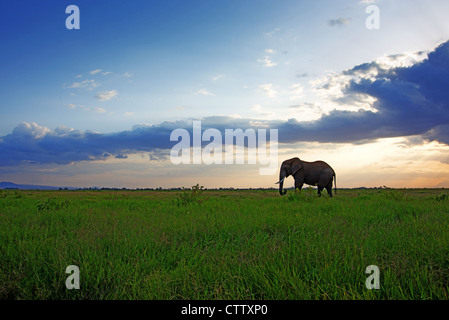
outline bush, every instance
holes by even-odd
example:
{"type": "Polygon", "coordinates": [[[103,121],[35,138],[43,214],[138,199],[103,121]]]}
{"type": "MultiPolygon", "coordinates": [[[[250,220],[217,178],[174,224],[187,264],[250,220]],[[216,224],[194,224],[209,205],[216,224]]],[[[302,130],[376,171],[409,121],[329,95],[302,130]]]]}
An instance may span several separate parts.
{"type": "Polygon", "coordinates": [[[309,202],[313,201],[316,197],[315,190],[314,188],[309,186],[303,190],[295,189],[296,190],[292,193],[288,193],[287,199],[289,202],[294,201],[302,201],[309,202]]]}
{"type": "Polygon", "coordinates": [[[23,196],[22,192],[15,190],[13,191],[15,192],[3,191],[5,190],[0,190],[0,198],[10,198],[19,199],[23,198],[23,196]]]}
{"type": "Polygon", "coordinates": [[[47,200],[39,202],[35,205],[38,211],[58,210],[64,209],[69,207],[70,203],[67,199],[63,201],[59,199],[57,199],[53,197],[48,197],[47,200]]]}
{"type": "Polygon", "coordinates": [[[382,194],[385,199],[397,201],[404,200],[406,200],[406,198],[403,192],[396,190],[385,186],[384,185],[382,190],[383,190],[382,194]]]}
{"type": "Polygon", "coordinates": [[[449,197],[447,194],[440,194],[440,195],[435,197],[435,200],[438,201],[446,201],[449,197]]]}
{"type": "Polygon", "coordinates": [[[176,203],[179,206],[185,206],[193,203],[194,204],[199,204],[203,201],[202,196],[203,190],[204,192],[204,187],[198,184],[189,189],[187,189],[183,187],[181,191],[177,196],[176,203]]]}

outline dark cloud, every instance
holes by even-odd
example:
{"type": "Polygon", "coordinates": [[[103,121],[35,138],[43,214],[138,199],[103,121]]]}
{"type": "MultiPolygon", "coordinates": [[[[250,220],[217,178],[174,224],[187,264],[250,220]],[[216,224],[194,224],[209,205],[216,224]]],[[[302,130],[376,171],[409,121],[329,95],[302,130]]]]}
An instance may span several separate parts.
{"type": "MultiPolygon", "coordinates": [[[[12,133],[0,138],[0,166],[14,166],[22,164],[44,164],[48,163],[65,164],[80,161],[106,160],[110,158],[124,159],[128,158],[128,154],[133,154],[146,151],[150,160],[160,160],[168,157],[169,153],[167,151],[175,145],[178,141],[170,141],[170,135],[174,129],[186,129],[190,135],[193,144],[192,121],[174,121],[172,122],[164,122],[157,126],[143,125],[134,126],[132,130],[113,133],[101,133],[90,131],[80,131],[62,127],[52,130],[34,123],[22,123],[15,128],[12,133]]],[[[209,117],[201,119],[202,131],[209,128],[218,129],[222,134],[223,142],[226,129],[234,129],[261,128],[265,123],[254,123],[248,119],[238,119],[231,117],[209,117]]],[[[204,146],[210,142],[203,142],[204,146]]]]}
{"type": "MultiPolygon", "coordinates": [[[[307,141],[330,143],[362,143],[380,138],[399,137],[419,135],[424,139],[449,144],[449,41],[438,47],[425,59],[410,66],[393,68],[374,62],[359,65],[340,74],[348,78],[342,85],[343,98],[336,98],[334,102],[352,107],[359,105],[367,97],[371,98],[372,110],[361,109],[355,112],[335,110],[315,121],[302,122],[292,119],[288,121],[266,121],[218,116],[200,119],[203,131],[209,128],[214,128],[220,131],[224,138],[226,129],[279,129],[279,143],[293,143],[307,141]]],[[[150,160],[158,160],[167,157],[168,152],[177,142],[170,141],[170,135],[173,130],[184,127],[192,135],[192,121],[172,121],[153,126],[147,125],[134,126],[131,130],[112,133],[103,133],[75,130],[62,127],[52,130],[33,123],[21,123],[9,134],[0,138],[0,166],[13,166],[25,163],[45,164],[49,163],[66,164],[78,161],[105,160],[111,158],[125,159],[129,153],[148,152],[150,160]]],[[[390,59],[400,59],[402,55],[390,56],[390,59]]],[[[333,84],[329,83],[322,88],[331,88],[333,84]]]]}
{"type": "Polygon", "coordinates": [[[23,123],[14,129],[12,133],[0,139],[0,165],[5,166],[18,165],[24,163],[31,163],[42,164],[46,163],[67,164],[78,161],[105,160],[112,157],[126,159],[127,154],[171,148],[173,143],[168,140],[172,129],[166,126],[144,126],[136,127],[129,131],[107,134],[88,131],[81,131],[64,128],[58,128],[52,131],[33,123],[23,123]]]}
{"type": "Polygon", "coordinates": [[[449,125],[442,125],[434,128],[429,131],[423,135],[423,138],[430,141],[437,141],[449,145],[449,125]]]}
{"type": "Polygon", "coordinates": [[[375,99],[372,107],[377,112],[362,110],[357,112],[341,111],[334,111],[311,123],[303,123],[291,120],[281,125],[279,135],[282,142],[308,141],[329,142],[349,142],[353,143],[382,138],[417,135],[422,135],[427,139],[449,144],[449,42],[445,42],[429,54],[427,58],[408,67],[387,68],[375,62],[363,64],[346,71],[341,74],[352,76],[357,76],[347,81],[343,88],[344,97],[334,101],[349,105],[357,105],[363,97],[371,97],[375,99]]]}
{"type": "Polygon", "coordinates": [[[304,78],[309,76],[309,74],[305,72],[303,73],[299,73],[295,76],[298,78],[304,78]]]}
{"type": "Polygon", "coordinates": [[[328,20],[328,25],[333,27],[336,26],[342,26],[350,23],[350,19],[348,18],[337,18],[339,19],[334,19],[328,20]]]}

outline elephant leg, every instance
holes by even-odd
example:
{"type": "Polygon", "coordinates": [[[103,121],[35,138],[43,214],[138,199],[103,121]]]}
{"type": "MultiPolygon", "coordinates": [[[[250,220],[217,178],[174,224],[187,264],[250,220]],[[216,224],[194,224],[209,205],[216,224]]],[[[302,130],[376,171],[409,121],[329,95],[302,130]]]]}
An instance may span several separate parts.
{"type": "Polygon", "coordinates": [[[332,192],[332,180],[331,180],[326,187],[326,189],[330,197],[333,197],[332,192]]]}
{"type": "Polygon", "coordinates": [[[323,186],[319,185],[318,186],[318,196],[321,197],[321,193],[324,188],[323,186]]]}
{"type": "Polygon", "coordinates": [[[295,189],[298,189],[300,192],[302,188],[304,183],[304,180],[300,178],[296,179],[295,180],[295,189]]]}

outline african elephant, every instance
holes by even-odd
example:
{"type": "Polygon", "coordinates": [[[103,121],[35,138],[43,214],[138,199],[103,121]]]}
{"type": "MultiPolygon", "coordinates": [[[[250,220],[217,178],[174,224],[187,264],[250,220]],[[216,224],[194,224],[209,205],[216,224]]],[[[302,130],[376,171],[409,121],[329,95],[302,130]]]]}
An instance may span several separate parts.
{"type": "Polygon", "coordinates": [[[335,177],[335,193],[337,193],[336,178],[335,171],[326,163],[322,161],[310,162],[303,161],[298,158],[292,158],[294,159],[287,160],[283,162],[280,168],[279,183],[279,193],[283,196],[288,192],[283,189],[284,180],[291,175],[295,178],[295,188],[301,190],[303,183],[314,186],[318,186],[318,195],[321,196],[321,192],[325,187],[330,197],[332,197],[332,182],[335,177]]]}

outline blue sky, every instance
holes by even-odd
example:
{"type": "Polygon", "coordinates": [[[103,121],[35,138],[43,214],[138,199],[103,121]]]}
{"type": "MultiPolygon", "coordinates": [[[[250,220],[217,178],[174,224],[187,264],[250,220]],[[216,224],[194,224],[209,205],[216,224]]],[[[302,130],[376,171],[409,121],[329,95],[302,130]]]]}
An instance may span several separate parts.
{"type": "Polygon", "coordinates": [[[187,186],[200,182],[206,186],[270,187],[277,177],[260,177],[256,166],[173,166],[167,158],[170,147],[169,135],[172,128],[189,127],[191,119],[202,120],[205,126],[219,129],[261,126],[279,129],[280,150],[279,161],[295,156],[311,161],[317,159],[328,161],[339,174],[339,183],[347,187],[387,185],[417,187],[449,186],[448,134],[445,115],[448,110],[445,93],[449,55],[444,45],[449,39],[449,3],[442,1],[270,1],[241,0],[237,1],[96,1],[2,1],[0,5],[1,70],[0,85],[0,180],[34,184],[124,186],[130,187],[187,186]],[[73,3],[80,8],[80,30],[67,30],[65,8],[73,3]],[[365,25],[368,5],[376,5],[380,11],[380,30],[368,30],[365,25]]]}

